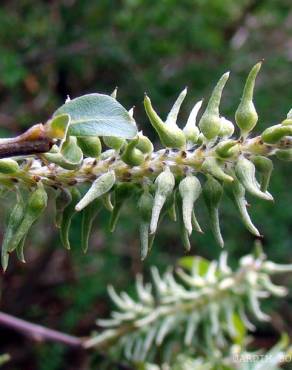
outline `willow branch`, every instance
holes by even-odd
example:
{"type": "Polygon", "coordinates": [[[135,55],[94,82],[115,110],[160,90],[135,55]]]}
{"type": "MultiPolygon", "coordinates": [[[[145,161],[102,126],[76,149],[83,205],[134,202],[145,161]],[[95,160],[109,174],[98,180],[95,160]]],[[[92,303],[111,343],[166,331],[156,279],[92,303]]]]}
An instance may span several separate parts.
{"type": "Polygon", "coordinates": [[[83,339],[70,335],[51,329],[17,318],[4,312],[0,312],[0,325],[14,330],[23,334],[30,337],[36,341],[50,341],[64,344],[70,347],[79,348],[84,349],[83,339]]]}

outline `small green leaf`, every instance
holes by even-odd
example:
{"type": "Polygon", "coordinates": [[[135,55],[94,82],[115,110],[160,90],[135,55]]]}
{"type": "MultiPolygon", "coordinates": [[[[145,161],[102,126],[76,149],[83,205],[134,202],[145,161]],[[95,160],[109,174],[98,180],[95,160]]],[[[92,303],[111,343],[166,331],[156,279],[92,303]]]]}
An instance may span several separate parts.
{"type": "Polygon", "coordinates": [[[206,274],[210,264],[210,262],[206,259],[202,257],[196,256],[187,256],[180,258],[178,261],[178,265],[181,267],[186,269],[190,271],[196,266],[197,271],[200,276],[204,276],[206,274]]]}
{"type": "Polygon", "coordinates": [[[135,137],[137,133],[135,122],[124,107],[113,98],[110,96],[95,93],[81,96],[67,102],[59,108],[57,110],[54,114],[54,116],[62,114],[69,114],[71,118],[71,123],[68,131],[69,135],[78,136],[112,136],[129,139],[135,137]]]}
{"type": "Polygon", "coordinates": [[[55,116],[45,124],[46,131],[49,137],[53,138],[62,139],[66,136],[67,130],[70,123],[70,116],[67,114],[61,114],[55,116]]]}

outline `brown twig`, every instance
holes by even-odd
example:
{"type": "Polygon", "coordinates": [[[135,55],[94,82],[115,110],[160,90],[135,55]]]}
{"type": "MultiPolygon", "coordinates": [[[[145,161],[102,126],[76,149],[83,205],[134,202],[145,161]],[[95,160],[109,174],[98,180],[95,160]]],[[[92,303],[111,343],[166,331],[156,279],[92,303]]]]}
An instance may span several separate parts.
{"type": "Polygon", "coordinates": [[[10,157],[14,156],[23,155],[27,155],[46,152],[50,150],[53,144],[53,140],[51,138],[47,137],[44,128],[43,124],[37,124],[28,129],[27,131],[20,135],[14,138],[4,139],[0,139],[0,158],[10,157]]]}
{"type": "Polygon", "coordinates": [[[37,341],[51,341],[55,342],[62,343],[68,346],[83,349],[83,339],[70,335],[51,329],[32,323],[26,321],[0,311],[0,325],[6,327],[11,328],[28,336],[32,338],[37,341]]]}

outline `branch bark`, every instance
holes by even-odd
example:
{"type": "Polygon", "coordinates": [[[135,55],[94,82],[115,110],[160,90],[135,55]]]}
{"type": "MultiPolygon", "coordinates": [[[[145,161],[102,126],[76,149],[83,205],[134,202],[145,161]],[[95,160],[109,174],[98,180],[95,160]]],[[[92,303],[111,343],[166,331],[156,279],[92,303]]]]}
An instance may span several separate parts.
{"type": "Polygon", "coordinates": [[[13,329],[18,332],[20,332],[27,336],[28,336],[37,341],[51,341],[61,343],[71,347],[83,349],[84,347],[83,343],[83,339],[73,336],[51,329],[32,323],[26,321],[0,311],[0,325],[9,328],[13,329]]]}

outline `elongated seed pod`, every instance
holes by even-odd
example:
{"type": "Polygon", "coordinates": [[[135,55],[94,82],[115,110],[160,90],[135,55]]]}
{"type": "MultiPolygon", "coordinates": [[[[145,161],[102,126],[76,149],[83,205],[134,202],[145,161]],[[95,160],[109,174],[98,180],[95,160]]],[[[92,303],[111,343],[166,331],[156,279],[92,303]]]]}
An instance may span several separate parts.
{"type": "Polygon", "coordinates": [[[78,137],[77,140],[78,145],[81,149],[84,155],[88,157],[99,158],[102,150],[101,143],[99,137],[88,136],[86,137],[78,137]]]}
{"type": "Polygon", "coordinates": [[[245,198],[245,189],[243,185],[235,178],[235,180],[231,183],[226,183],[225,186],[226,194],[228,195],[235,205],[241,217],[243,223],[248,230],[254,235],[259,237],[260,235],[259,231],[258,230],[253,224],[249,215],[247,211],[247,202],[245,198]]]}
{"type": "Polygon", "coordinates": [[[112,212],[114,207],[112,203],[112,199],[111,197],[112,193],[110,192],[109,192],[105,194],[101,197],[101,199],[105,208],[110,212],[112,212]]]}
{"type": "Polygon", "coordinates": [[[167,199],[164,206],[164,210],[161,215],[160,217],[162,217],[164,214],[169,216],[170,220],[174,222],[178,221],[177,220],[176,209],[176,192],[172,192],[168,198],[167,199]]]}
{"type": "Polygon", "coordinates": [[[6,159],[0,159],[0,173],[5,174],[12,174],[18,171],[19,170],[19,166],[17,162],[15,160],[8,158],[4,158],[6,159]]]}
{"type": "Polygon", "coordinates": [[[281,140],[283,137],[292,135],[292,125],[283,125],[279,124],[270,127],[264,130],[264,131],[261,135],[262,140],[266,143],[270,144],[274,144],[281,140]]]}
{"type": "Polygon", "coordinates": [[[62,221],[63,213],[64,209],[69,205],[72,200],[72,196],[70,191],[67,189],[61,189],[55,200],[55,223],[56,227],[60,227],[62,221]]]}
{"type": "Polygon", "coordinates": [[[211,229],[213,233],[218,244],[222,247],[224,246],[224,242],[221,234],[219,220],[219,207],[220,203],[223,193],[223,189],[220,183],[216,179],[209,175],[208,174],[207,180],[203,187],[203,194],[204,198],[209,214],[209,218],[211,229]]]}
{"type": "Polygon", "coordinates": [[[140,221],[139,228],[141,248],[141,259],[143,260],[147,257],[149,250],[149,228],[151,219],[152,211],[154,200],[152,195],[147,190],[143,192],[143,193],[139,199],[138,204],[139,215],[141,219],[140,221]]]}
{"type": "Polygon", "coordinates": [[[229,71],[221,77],[214,89],[209,100],[207,107],[201,118],[199,122],[199,127],[205,137],[209,140],[213,139],[219,134],[221,127],[221,122],[219,114],[219,107],[223,89],[229,77],[229,71]]]}
{"type": "Polygon", "coordinates": [[[266,192],[268,188],[271,176],[273,169],[273,164],[272,160],[266,157],[262,156],[253,156],[249,159],[255,164],[256,169],[261,175],[261,182],[260,180],[261,191],[266,192]]]}
{"type": "Polygon", "coordinates": [[[183,202],[181,197],[180,194],[179,195],[177,198],[177,202],[176,202],[178,218],[180,229],[180,233],[183,246],[187,253],[189,250],[190,252],[191,246],[189,238],[190,233],[188,229],[186,228],[183,216],[183,202]]]}
{"type": "Polygon", "coordinates": [[[198,102],[197,102],[193,108],[190,114],[186,124],[184,128],[183,127],[183,131],[186,137],[187,142],[196,143],[198,139],[200,132],[197,126],[196,125],[196,121],[197,115],[201,107],[203,100],[202,100],[198,102]]]}
{"type": "Polygon", "coordinates": [[[145,94],[144,100],[144,104],[145,110],[150,121],[153,127],[156,131],[159,137],[161,142],[165,147],[170,148],[184,148],[186,144],[186,139],[184,134],[182,130],[175,124],[171,123],[167,124],[163,122],[153,108],[149,97],[145,94]]]}
{"type": "Polygon", "coordinates": [[[159,174],[155,181],[155,185],[156,187],[155,192],[154,203],[152,211],[152,214],[150,226],[150,233],[152,234],[156,232],[159,216],[162,208],[167,198],[173,190],[175,185],[175,180],[174,176],[167,166],[164,171],[159,174]]]}
{"type": "Polygon", "coordinates": [[[182,213],[184,225],[187,230],[189,235],[192,233],[192,215],[195,201],[198,199],[201,193],[201,185],[199,181],[195,176],[189,175],[182,180],[179,185],[179,193],[182,199],[182,213]]]}
{"type": "Polygon", "coordinates": [[[248,192],[257,197],[266,200],[273,200],[273,198],[269,193],[261,191],[256,179],[255,174],[255,165],[249,160],[242,156],[238,159],[238,160],[235,167],[235,172],[238,179],[242,184],[248,192]]]}
{"type": "Polygon", "coordinates": [[[60,226],[60,238],[62,243],[65,248],[69,250],[70,249],[69,232],[71,224],[72,219],[76,212],[75,207],[80,198],[80,194],[79,190],[75,187],[74,187],[70,190],[71,196],[71,201],[65,208],[63,212],[63,215],[62,220],[60,226]]]}
{"type": "Polygon", "coordinates": [[[203,232],[199,223],[196,217],[196,215],[193,209],[192,216],[192,225],[195,230],[199,233],[203,233],[203,232]]]}
{"type": "Polygon", "coordinates": [[[115,173],[114,171],[110,171],[106,173],[97,178],[92,184],[88,191],[78,203],[75,208],[75,210],[79,212],[80,211],[84,208],[91,202],[109,191],[113,186],[116,180],[115,173]]]}
{"type": "Polygon", "coordinates": [[[24,251],[24,247],[26,239],[26,236],[28,235],[25,235],[20,242],[16,248],[16,253],[17,257],[20,262],[24,263],[26,262],[25,260],[24,251]]]}
{"type": "Polygon", "coordinates": [[[141,150],[137,149],[136,147],[139,141],[139,137],[137,137],[129,142],[125,147],[125,148],[121,156],[121,159],[127,164],[131,166],[137,166],[141,165],[144,161],[144,155],[141,150]]]}
{"type": "Polygon", "coordinates": [[[100,200],[101,199],[97,199],[92,202],[82,211],[81,230],[81,247],[84,253],[86,253],[88,249],[89,239],[93,223],[101,207],[100,200]]]}
{"type": "Polygon", "coordinates": [[[207,157],[204,161],[202,167],[201,166],[202,171],[213,176],[219,180],[221,181],[228,182],[232,182],[233,180],[232,176],[230,176],[224,172],[220,165],[220,161],[213,157],[207,157]]]}
{"type": "Polygon", "coordinates": [[[16,230],[12,240],[10,250],[12,251],[16,249],[18,245],[28,232],[33,223],[38,219],[46,207],[47,205],[47,194],[42,184],[38,184],[37,188],[30,195],[26,204],[23,217],[19,225],[16,230]]]}
{"type": "Polygon", "coordinates": [[[175,124],[176,125],[178,114],[182,104],[187,94],[187,88],[185,88],[179,95],[172,107],[168,115],[166,120],[166,124],[169,125],[175,124]]]}
{"type": "Polygon", "coordinates": [[[237,109],[235,115],[235,119],[238,126],[241,130],[242,134],[245,135],[251,131],[255,126],[258,120],[258,115],[254,106],[253,101],[253,94],[254,90],[255,80],[259,71],[261,67],[261,61],[252,68],[247,78],[240,104],[237,109]]]}
{"type": "Polygon", "coordinates": [[[133,195],[134,195],[135,189],[135,185],[130,183],[121,183],[116,185],[116,187],[114,191],[115,196],[115,200],[113,209],[110,220],[110,231],[112,232],[115,230],[117,222],[119,218],[123,204],[133,195]]]}
{"type": "Polygon", "coordinates": [[[25,205],[23,199],[19,196],[15,205],[8,217],[7,220],[5,232],[3,238],[1,254],[1,260],[3,271],[5,272],[8,266],[9,257],[9,253],[12,252],[11,243],[12,242],[17,229],[22,221],[24,214],[25,205]]]}

